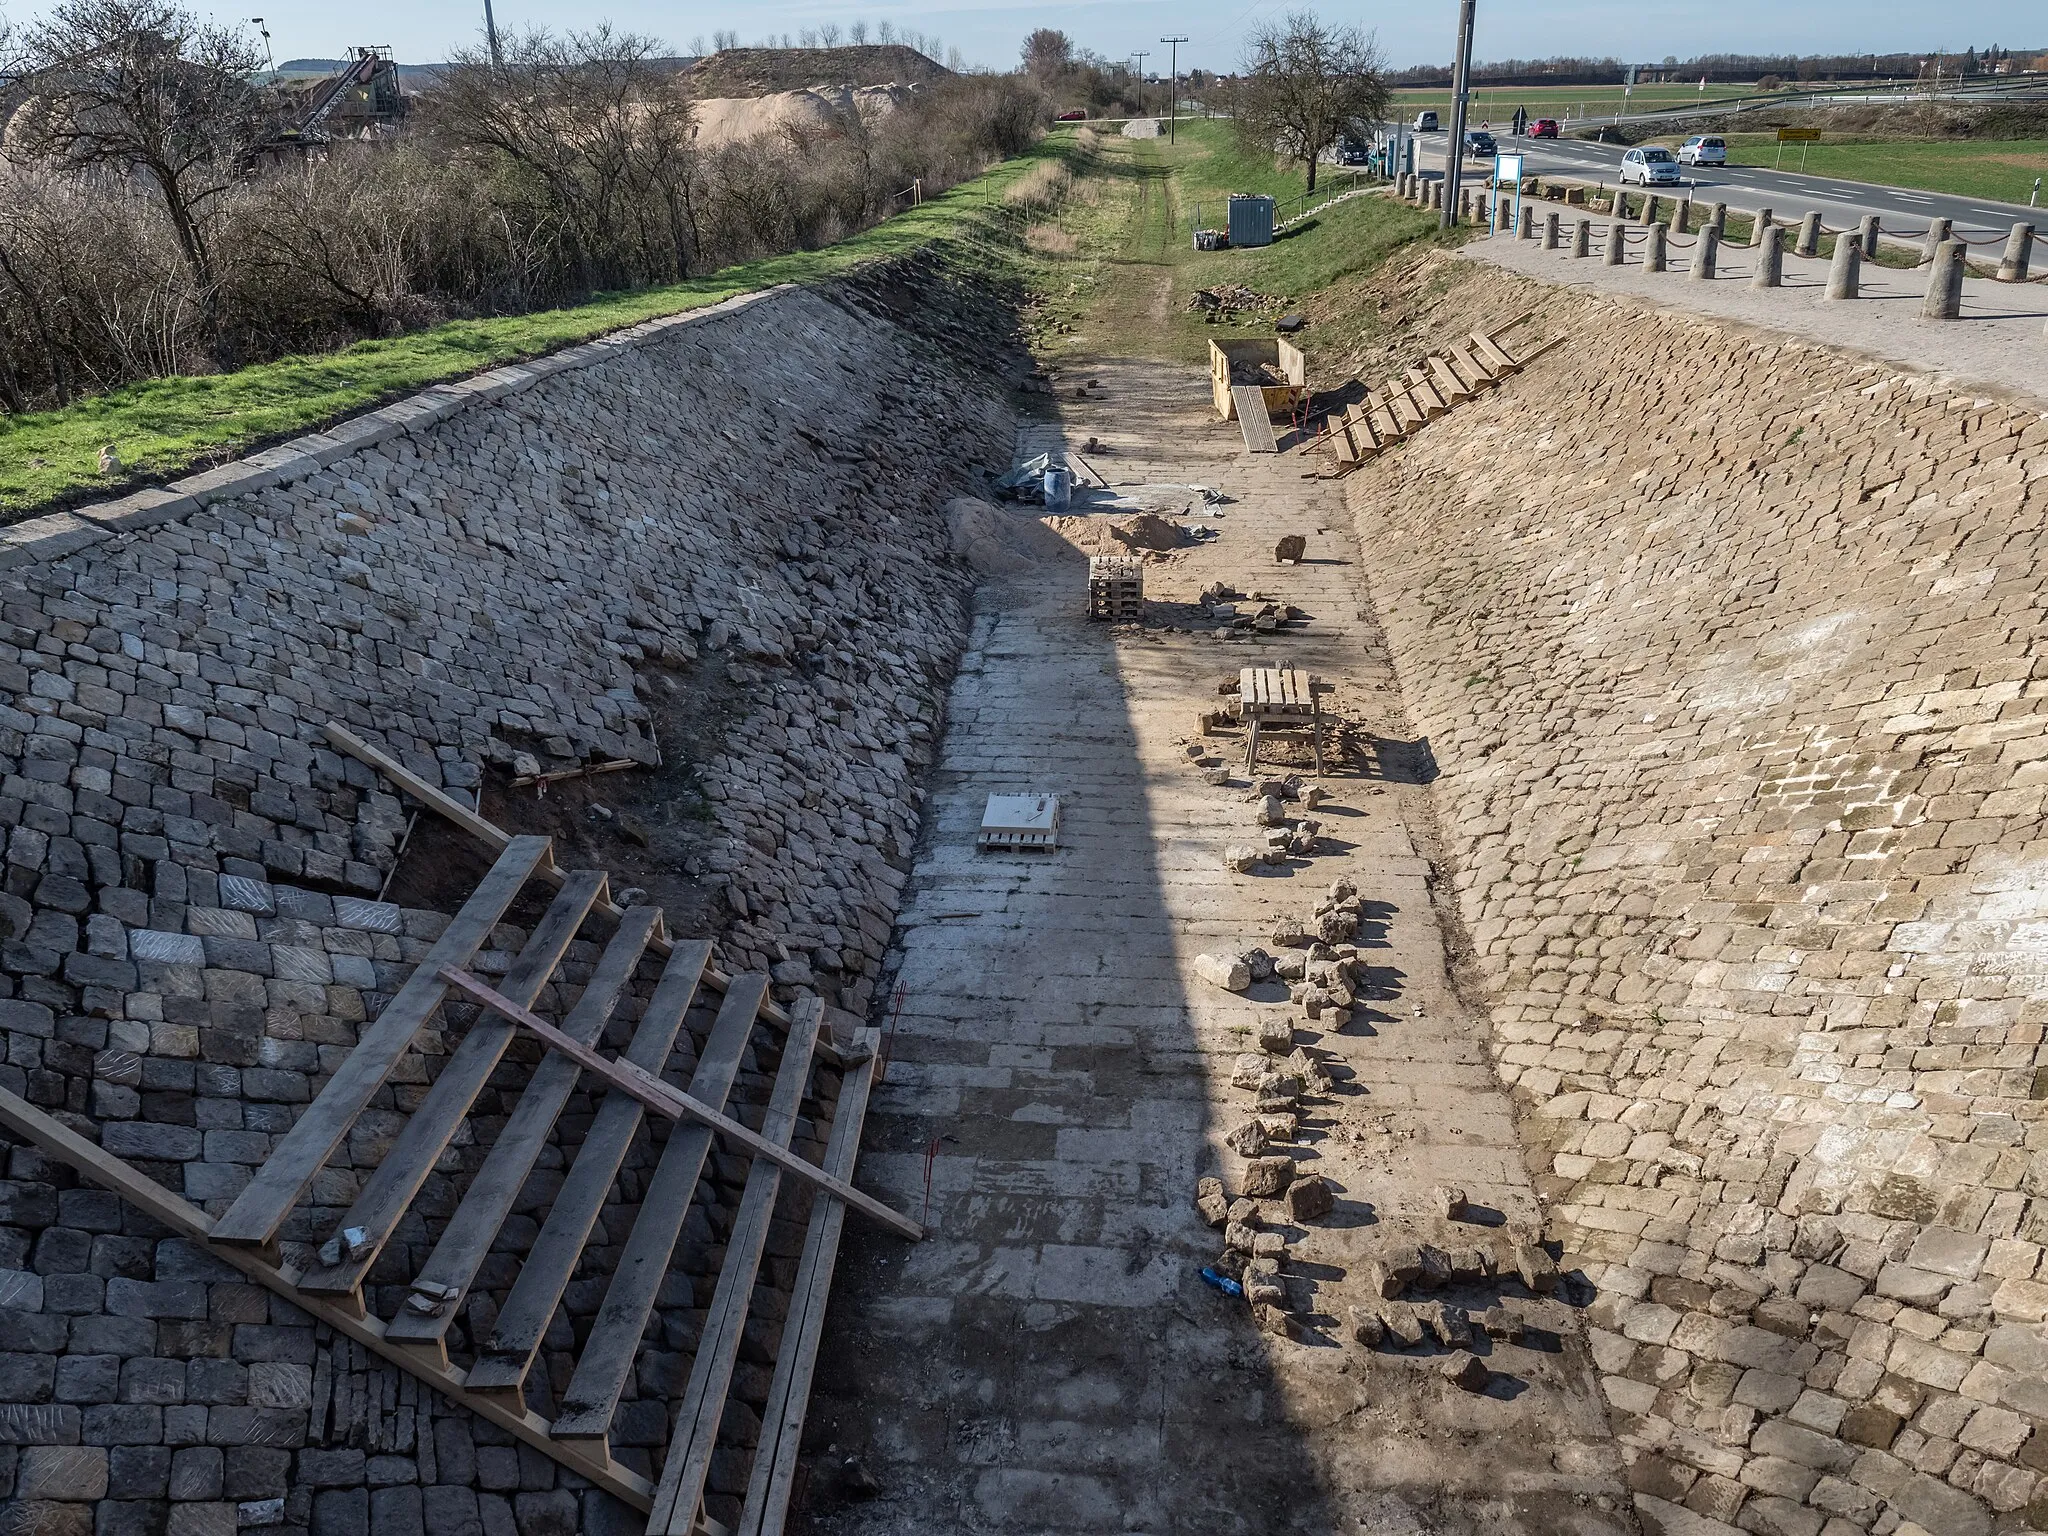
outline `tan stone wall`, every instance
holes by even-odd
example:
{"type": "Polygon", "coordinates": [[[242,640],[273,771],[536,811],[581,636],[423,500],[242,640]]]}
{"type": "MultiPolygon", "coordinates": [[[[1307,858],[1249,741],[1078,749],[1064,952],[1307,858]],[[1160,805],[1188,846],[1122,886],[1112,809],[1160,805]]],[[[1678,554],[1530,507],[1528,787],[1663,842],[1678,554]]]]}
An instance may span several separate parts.
{"type": "Polygon", "coordinates": [[[1555,1236],[1599,1289],[1593,1344],[1648,1526],[1692,1530],[1671,1505],[1754,1531],[1972,1533],[2048,1521],[2048,1273],[2048,1146],[2041,1022],[2048,1017],[2048,661],[2040,571],[2048,557],[2048,417],[1737,328],[1489,277],[1436,274],[1457,318],[1538,306],[1538,329],[1571,337],[1500,391],[1458,409],[1349,481],[1375,600],[1395,652],[1408,711],[1432,747],[1453,885],[1555,1236]]]}

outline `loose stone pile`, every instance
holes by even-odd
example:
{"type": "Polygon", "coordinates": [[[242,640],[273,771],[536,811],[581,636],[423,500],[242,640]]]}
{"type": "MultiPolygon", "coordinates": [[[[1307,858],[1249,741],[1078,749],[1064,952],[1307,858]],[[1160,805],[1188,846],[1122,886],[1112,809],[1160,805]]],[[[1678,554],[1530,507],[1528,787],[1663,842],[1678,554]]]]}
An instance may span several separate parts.
{"type": "MultiPolygon", "coordinates": [[[[7,829],[0,895],[0,1082],[213,1211],[232,1198],[420,958],[444,917],[376,902],[406,821],[389,787],[317,734],[332,719],[378,741],[429,781],[466,798],[492,769],[659,757],[650,700],[687,711],[711,661],[746,693],[747,711],[697,767],[713,815],[714,843],[688,875],[716,882],[733,917],[718,961],[864,1009],[900,889],[968,589],[942,510],[978,464],[1007,464],[1011,432],[1001,401],[892,325],[816,292],[789,292],[519,377],[389,408],[213,476],[248,488],[203,505],[157,492],[126,500],[117,517],[7,549],[0,600],[0,822],[7,829]]],[[[324,1536],[637,1530],[624,1510],[535,1454],[326,1339],[300,1315],[26,1147],[0,1148],[0,1492],[9,1522],[54,1536],[213,1536],[258,1523],[324,1536]]],[[[287,1235],[298,1239],[347,1206],[464,1023],[456,1009],[401,1066],[287,1235]]],[[[652,1470],[697,1327],[686,1258],[612,1443],[640,1470],[652,1470]]],[[[460,1140],[372,1282],[413,1272],[477,1147],[460,1140]]],[[[612,1256],[600,1240],[546,1349],[566,1361],[612,1256]]],[[[717,1156],[683,1249],[714,1257],[718,1203],[745,1164],[717,1156]]],[[[544,1211],[562,1162],[550,1153],[506,1235],[544,1211]]],[[[778,1231],[764,1275],[786,1290],[799,1237],[778,1231]]],[[[499,976],[524,935],[505,926],[475,968],[499,976]]],[[[759,1351],[742,1357],[742,1400],[766,1398],[759,1351]]],[[[729,1496],[745,1465],[722,1452],[710,1486],[729,1496]]],[[[749,1061],[735,1096],[763,1098],[762,1063],[749,1061]]],[[[643,1174],[630,1164],[620,1189],[637,1200],[643,1174]]]]}

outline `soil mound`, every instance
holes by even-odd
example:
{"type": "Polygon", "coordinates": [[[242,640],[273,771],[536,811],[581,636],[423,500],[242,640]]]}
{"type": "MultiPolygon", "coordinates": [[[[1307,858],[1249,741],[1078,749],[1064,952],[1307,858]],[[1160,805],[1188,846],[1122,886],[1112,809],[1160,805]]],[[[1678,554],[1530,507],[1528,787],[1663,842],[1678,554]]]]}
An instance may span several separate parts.
{"type": "Polygon", "coordinates": [[[853,86],[919,85],[950,77],[951,72],[913,48],[898,44],[792,49],[742,48],[721,50],[698,61],[684,77],[697,98],[750,97],[804,90],[825,81],[853,86]]]}
{"type": "Polygon", "coordinates": [[[1180,526],[1168,519],[1151,513],[1139,513],[1129,516],[1112,518],[1076,515],[1051,516],[1043,519],[1045,525],[1074,547],[1090,555],[1106,554],[1157,553],[1178,549],[1188,542],[1180,526]]]}

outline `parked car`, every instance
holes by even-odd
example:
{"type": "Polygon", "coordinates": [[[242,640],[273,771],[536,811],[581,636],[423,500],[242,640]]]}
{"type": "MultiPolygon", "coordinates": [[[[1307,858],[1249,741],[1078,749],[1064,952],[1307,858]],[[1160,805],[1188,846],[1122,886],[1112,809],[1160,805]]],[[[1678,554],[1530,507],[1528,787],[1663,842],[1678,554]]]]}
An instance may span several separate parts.
{"type": "Polygon", "coordinates": [[[1412,131],[1419,132],[1432,132],[1439,131],[1440,125],[1438,115],[1435,111],[1425,110],[1418,113],[1412,126],[1412,131]]]}
{"type": "Polygon", "coordinates": [[[1670,151],[1659,146],[1646,146],[1629,150],[1623,157],[1618,178],[1622,184],[1637,182],[1646,186],[1654,184],[1678,184],[1682,178],[1679,164],[1670,151]]]}
{"type": "Polygon", "coordinates": [[[1468,157],[1493,158],[1498,154],[1497,143],[1489,131],[1476,130],[1467,132],[1465,136],[1465,153],[1468,157]]]}
{"type": "Polygon", "coordinates": [[[1725,140],[1714,136],[1695,136],[1685,140],[1678,151],[1677,158],[1681,164],[1700,165],[1724,165],[1728,162],[1725,140]]]}
{"type": "Polygon", "coordinates": [[[1340,143],[1337,154],[1338,163],[1347,166],[1362,166],[1369,163],[1370,153],[1368,146],[1362,142],[1347,139],[1340,143]]]}
{"type": "Polygon", "coordinates": [[[1058,115],[1056,121],[1065,122],[1086,121],[1088,115],[1085,110],[1072,110],[1058,115]]]}
{"type": "Polygon", "coordinates": [[[1555,140],[1559,137],[1559,124],[1556,119],[1542,118],[1532,121],[1527,130],[1528,136],[1534,138],[1547,138],[1555,140]]]}

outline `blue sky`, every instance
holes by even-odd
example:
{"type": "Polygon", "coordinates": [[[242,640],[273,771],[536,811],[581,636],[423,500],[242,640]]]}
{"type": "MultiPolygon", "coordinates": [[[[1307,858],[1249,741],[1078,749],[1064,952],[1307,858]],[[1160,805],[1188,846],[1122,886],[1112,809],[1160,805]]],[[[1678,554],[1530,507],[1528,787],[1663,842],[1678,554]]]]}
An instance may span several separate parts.
{"type": "MultiPolygon", "coordinates": [[[[1939,6],[1890,0],[1727,0],[1713,4],[1647,5],[1638,0],[1479,0],[1476,53],[1482,58],[1611,53],[1644,60],[1706,52],[1961,51],[1968,46],[2048,47],[2048,10],[2029,0],[1954,0],[1939,6]]],[[[1009,68],[1024,34],[1039,24],[1062,28],[1081,45],[1113,58],[1143,47],[1165,59],[1156,39],[1171,32],[1189,35],[1180,62],[1215,69],[1234,65],[1245,30],[1300,0],[1115,0],[1111,3],[1016,5],[1002,0],[928,7],[875,5],[843,0],[738,7],[648,0],[495,0],[500,27],[587,25],[601,18],[660,37],[686,52],[693,37],[732,27],[744,43],[829,22],[888,19],[958,46],[970,63],[1009,68]]],[[[339,55],[350,44],[391,44],[408,63],[431,60],[479,34],[482,0],[355,0],[344,6],[300,0],[247,0],[248,11],[186,0],[225,21],[265,14],[278,58],[339,55]]],[[[1318,6],[1324,16],[1374,28],[1394,65],[1447,61],[1453,48],[1457,0],[1409,0],[1396,6],[1318,6]]],[[[21,21],[42,7],[34,0],[0,0],[0,9],[21,21]]]]}

